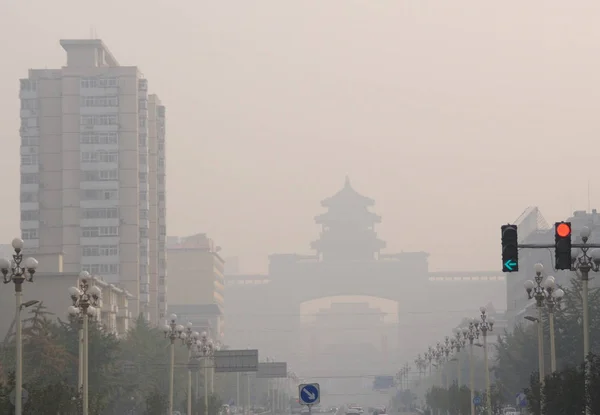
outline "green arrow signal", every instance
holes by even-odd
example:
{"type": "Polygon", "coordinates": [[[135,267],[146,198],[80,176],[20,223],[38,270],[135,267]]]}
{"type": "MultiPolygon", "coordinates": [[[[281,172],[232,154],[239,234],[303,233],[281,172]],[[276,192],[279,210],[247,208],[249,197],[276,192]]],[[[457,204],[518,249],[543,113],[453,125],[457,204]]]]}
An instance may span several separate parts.
{"type": "Polygon", "coordinates": [[[509,260],[505,262],[504,266],[510,271],[514,270],[513,269],[517,264],[516,262],[512,260],[509,260]]]}

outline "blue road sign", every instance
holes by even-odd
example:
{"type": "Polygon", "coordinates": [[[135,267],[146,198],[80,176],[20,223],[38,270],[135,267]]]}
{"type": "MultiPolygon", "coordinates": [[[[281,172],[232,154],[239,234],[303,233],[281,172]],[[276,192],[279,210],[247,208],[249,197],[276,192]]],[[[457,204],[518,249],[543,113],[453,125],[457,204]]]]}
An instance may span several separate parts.
{"type": "Polygon", "coordinates": [[[473,401],[474,405],[478,406],[481,405],[482,401],[481,397],[479,396],[475,396],[473,399],[473,401]]]}
{"type": "Polygon", "coordinates": [[[525,394],[523,393],[518,393],[516,396],[516,402],[517,406],[522,407],[526,407],[527,405],[527,399],[525,394]]]}
{"type": "Polygon", "coordinates": [[[517,266],[517,264],[514,260],[510,259],[511,260],[507,260],[504,264],[505,268],[511,271],[517,266]]]}
{"type": "Polygon", "coordinates": [[[299,385],[299,403],[302,405],[314,405],[319,404],[320,400],[320,385],[317,383],[310,384],[303,384],[299,385]]]}

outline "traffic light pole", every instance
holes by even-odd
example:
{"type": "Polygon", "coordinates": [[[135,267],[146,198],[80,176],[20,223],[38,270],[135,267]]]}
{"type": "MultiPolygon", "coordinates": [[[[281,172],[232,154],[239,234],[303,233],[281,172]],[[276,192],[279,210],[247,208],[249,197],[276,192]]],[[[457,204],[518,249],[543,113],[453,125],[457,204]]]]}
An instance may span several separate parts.
{"type": "MultiPolygon", "coordinates": [[[[538,249],[555,248],[555,244],[518,244],[518,248],[533,249],[538,249]]],[[[574,243],[570,245],[574,248],[600,248],[600,244],[588,243],[584,244],[582,243],[580,244],[574,243]]]]}

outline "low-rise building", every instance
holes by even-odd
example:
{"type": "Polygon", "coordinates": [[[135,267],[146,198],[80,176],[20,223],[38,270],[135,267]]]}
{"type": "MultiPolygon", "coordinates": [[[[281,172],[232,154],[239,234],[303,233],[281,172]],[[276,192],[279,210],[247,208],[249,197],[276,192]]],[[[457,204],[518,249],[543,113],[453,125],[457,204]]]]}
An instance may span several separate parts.
{"type": "Polygon", "coordinates": [[[183,320],[183,314],[197,320],[210,320],[213,332],[213,337],[220,340],[223,335],[224,323],[224,292],[225,286],[224,269],[225,261],[220,255],[221,248],[214,243],[206,234],[201,233],[187,237],[168,237],[167,253],[169,260],[169,267],[170,281],[168,290],[169,304],[168,312],[177,314],[183,320]]]}

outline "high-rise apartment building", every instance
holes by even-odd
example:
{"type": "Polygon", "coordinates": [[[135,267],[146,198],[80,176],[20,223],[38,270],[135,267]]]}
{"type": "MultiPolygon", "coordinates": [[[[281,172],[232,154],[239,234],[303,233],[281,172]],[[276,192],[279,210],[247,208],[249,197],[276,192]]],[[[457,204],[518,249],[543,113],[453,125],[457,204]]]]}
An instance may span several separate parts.
{"type": "Polygon", "coordinates": [[[21,231],[27,249],[44,254],[63,252],[64,272],[77,272],[84,269],[110,283],[121,286],[137,298],[130,304],[133,317],[143,312],[151,321],[158,322],[164,318],[166,307],[165,109],[156,95],[148,95],[148,83],[137,67],[120,65],[100,39],[60,41],[67,54],[67,65],[59,69],[32,69],[20,85],[21,113],[21,231]]]}

